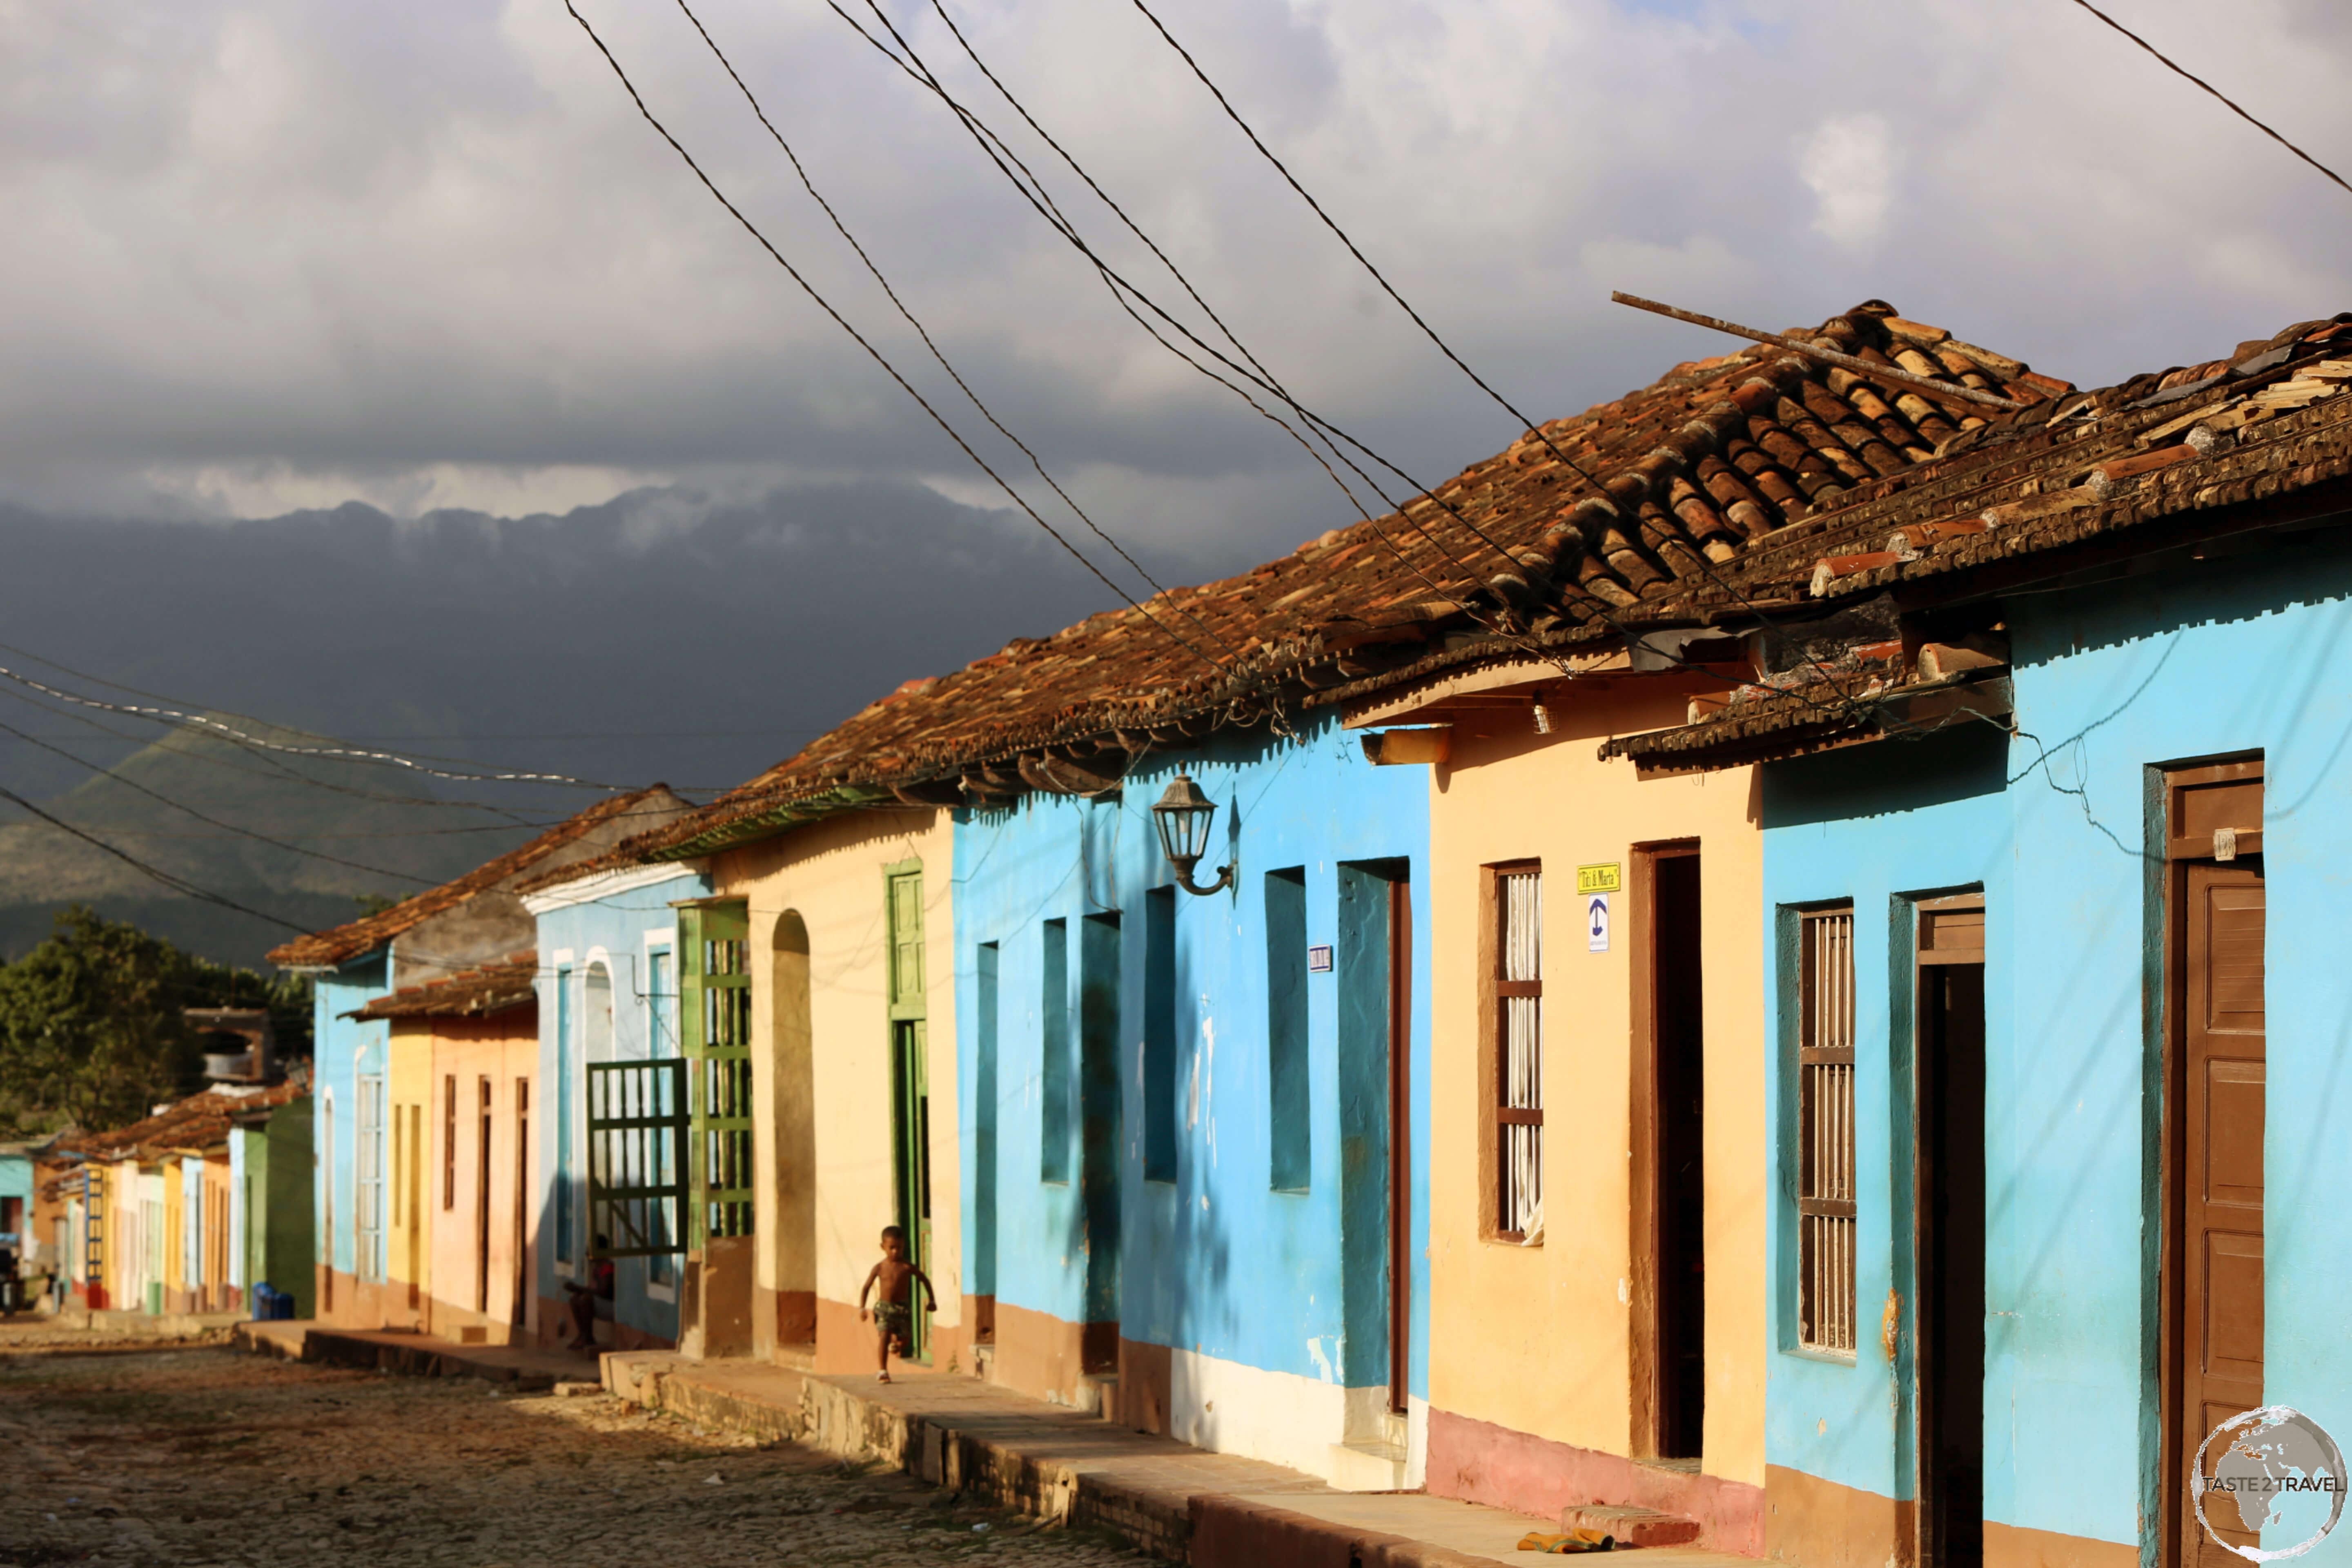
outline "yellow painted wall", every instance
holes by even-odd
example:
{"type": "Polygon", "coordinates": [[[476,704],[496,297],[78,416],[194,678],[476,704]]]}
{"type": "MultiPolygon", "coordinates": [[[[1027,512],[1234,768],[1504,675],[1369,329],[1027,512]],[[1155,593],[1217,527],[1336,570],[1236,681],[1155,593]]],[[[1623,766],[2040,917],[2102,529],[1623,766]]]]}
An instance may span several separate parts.
{"type": "MultiPolygon", "coordinates": [[[[421,1019],[415,1026],[431,1053],[424,1135],[423,1207],[426,1226],[427,1297],[431,1331],[451,1339],[477,1328],[488,1343],[512,1342],[518,1279],[529,1279],[530,1237],[544,1193],[526,1190],[519,1259],[515,1186],[519,1132],[535,1142],[546,1136],[545,1112],[531,1089],[527,1129],[518,1114],[518,1085],[529,1085],[540,1068],[536,1007],[512,1009],[484,1018],[421,1019]],[[491,1134],[488,1170],[482,1168],[481,1085],[486,1077],[490,1082],[491,1134]],[[487,1279],[480,1224],[486,1177],[489,1214],[487,1279]],[[449,1098],[454,1090],[457,1108],[454,1147],[449,1142],[449,1098]]],[[[531,1317],[536,1292],[525,1289],[521,1315],[531,1317]]]]}
{"type": "Polygon", "coordinates": [[[1628,679],[1581,683],[1578,698],[1550,707],[1556,732],[1538,738],[1524,709],[1455,729],[1452,763],[1432,769],[1433,800],[1430,1403],[1441,1410],[1588,1449],[1627,1455],[1631,1437],[1629,1155],[1633,985],[1623,892],[1615,896],[1611,952],[1590,953],[1573,875],[1582,864],[1630,862],[1633,845],[1699,838],[1704,952],[1706,1364],[1704,1472],[1759,1486],[1764,1479],[1766,1059],[1762,1032],[1761,847],[1748,770],[1642,783],[1630,764],[1596,759],[1600,739],[1682,722],[1686,694],[1677,680],[1628,679]],[[1482,1239],[1480,1100],[1479,943],[1485,865],[1538,858],[1544,869],[1543,992],[1546,1238],[1533,1248],[1482,1239]]]}
{"type": "Polygon", "coordinates": [[[428,1020],[395,1020],[391,1026],[386,1093],[391,1119],[385,1132],[388,1279],[395,1285],[409,1287],[410,1305],[420,1314],[430,1289],[434,1205],[424,1201],[433,1142],[434,1083],[434,1041],[428,1020]]]}
{"type": "MultiPolygon", "coordinates": [[[[712,864],[714,895],[747,900],[752,953],[756,1128],[755,1154],[762,1202],[772,1211],[777,1190],[776,1058],[775,934],[785,911],[795,911],[806,927],[814,1065],[815,1289],[823,1363],[854,1349],[831,1342],[852,1313],[894,1206],[885,870],[899,862],[920,860],[923,870],[933,1243],[931,1269],[940,1308],[933,1321],[950,1351],[961,1342],[962,1286],[953,932],[951,916],[952,826],[944,810],[905,808],[854,813],[722,854],[712,864]]],[[[756,1282],[769,1292],[813,1288],[791,1239],[762,1212],[756,1282]]],[[[870,1365],[871,1340],[854,1351],[870,1365]]]]}
{"type": "Polygon", "coordinates": [[[186,1210],[181,1157],[165,1156],[161,1164],[163,1174],[162,1192],[165,1238],[162,1248],[163,1279],[167,1291],[183,1291],[189,1288],[185,1267],[185,1239],[189,1219],[186,1210]]]}

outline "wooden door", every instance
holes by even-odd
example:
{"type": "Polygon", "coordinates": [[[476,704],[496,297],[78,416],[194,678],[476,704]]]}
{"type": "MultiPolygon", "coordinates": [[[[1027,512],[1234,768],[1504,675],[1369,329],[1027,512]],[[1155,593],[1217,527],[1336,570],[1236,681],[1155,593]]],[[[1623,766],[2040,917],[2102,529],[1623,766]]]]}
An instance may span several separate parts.
{"type": "Polygon", "coordinates": [[[1390,1411],[1400,1415],[1408,1411],[1412,1342],[1412,1081],[1411,1064],[1412,919],[1410,882],[1401,875],[1389,882],[1388,955],[1388,1242],[1390,1363],[1390,1411]]]}
{"type": "Polygon", "coordinates": [[[1916,1021],[1912,1083],[1916,1429],[1919,1563],[1925,1568],[1979,1568],[1984,1561],[1983,1489],[1986,1281],[1986,1119],[1985,911],[1980,894],[1925,900],[1918,906],[1915,1007],[1916,1021]]]}
{"type": "Polygon", "coordinates": [[[517,1328],[526,1325],[530,1293],[528,1287],[530,1167],[530,1079],[519,1076],[514,1081],[515,1114],[510,1259],[512,1274],[509,1323],[517,1328]]]}
{"type": "Polygon", "coordinates": [[[1634,1035],[1631,1099],[1632,1397],[1635,1443],[1643,1458],[1698,1459],[1704,1451],[1705,1367],[1704,963],[1700,846],[1689,841],[1634,849],[1632,930],[1634,1035]]]}
{"type": "MultiPolygon", "coordinates": [[[[2263,1405],[2263,1161],[2265,1067],[2264,884],[2259,865],[2191,864],[2186,868],[2182,1028],[2183,1100],[2181,1452],[2192,1464],[2199,1446],[2221,1420],[2263,1405]]],[[[2227,1539],[2245,1547],[2260,1545],[2254,1533],[2236,1530],[2235,1501],[2216,1494],[2206,1500],[2206,1520],[2227,1539]]],[[[2227,1568],[2236,1561],[2194,1526],[2186,1560],[2202,1568],[2227,1568]]]]}
{"type": "MultiPolygon", "coordinates": [[[[888,996],[891,1035],[895,1221],[906,1234],[908,1259],[929,1275],[933,1257],[931,1239],[926,973],[923,917],[923,882],[919,863],[908,862],[885,873],[888,996]]],[[[927,1300],[919,1284],[910,1287],[910,1360],[928,1361],[930,1343],[929,1315],[921,1310],[927,1300]]]]}
{"type": "Polygon", "coordinates": [[[478,1120],[475,1218],[476,1260],[476,1311],[487,1316],[489,1302],[492,1145],[492,1081],[487,1075],[478,1078],[478,1120]]]}

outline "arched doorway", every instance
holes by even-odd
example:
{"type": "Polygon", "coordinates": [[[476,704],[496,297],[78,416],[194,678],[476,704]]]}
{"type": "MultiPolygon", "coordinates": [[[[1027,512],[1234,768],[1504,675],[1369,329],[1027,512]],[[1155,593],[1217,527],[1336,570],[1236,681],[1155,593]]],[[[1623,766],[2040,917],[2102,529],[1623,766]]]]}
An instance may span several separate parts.
{"type": "Polygon", "coordinates": [[[777,1152],[772,1168],[775,1343],[781,1347],[814,1344],[816,1327],[816,1215],[813,1029],[811,1015],[810,944],[806,923],[795,910],[780,914],[772,933],[771,961],[772,1122],[777,1152]]]}

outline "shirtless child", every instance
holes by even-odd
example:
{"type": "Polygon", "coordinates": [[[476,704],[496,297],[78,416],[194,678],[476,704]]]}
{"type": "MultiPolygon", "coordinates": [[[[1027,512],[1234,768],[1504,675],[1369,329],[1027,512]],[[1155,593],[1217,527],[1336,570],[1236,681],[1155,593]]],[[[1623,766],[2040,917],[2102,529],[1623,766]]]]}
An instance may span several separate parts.
{"type": "Polygon", "coordinates": [[[894,1341],[902,1357],[911,1356],[912,1281],[920,1281],[929,1302],[927,1311],[937,1311],[936,1292],[925,1273],[906,1259],[907,1243],[904,1229],[895,1224],[884,1228],[880,1237],[884,1257],[872,1269],[860,1293],[860,1321],[871,1318],[877,1330],[877,1382],[890,1383],[889,1359],[894,1341]],[[875,1293],[875,1303],[869,1313],[866,1301],[869,1293],[875,1293]]]}

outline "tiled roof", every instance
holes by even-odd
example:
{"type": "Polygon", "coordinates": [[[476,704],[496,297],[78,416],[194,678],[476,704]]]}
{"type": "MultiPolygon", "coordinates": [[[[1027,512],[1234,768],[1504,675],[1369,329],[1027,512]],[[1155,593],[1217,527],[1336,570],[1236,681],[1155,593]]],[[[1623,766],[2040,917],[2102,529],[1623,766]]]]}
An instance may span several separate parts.
{"type": "MultiPolygon", "coordinates": [[[[2187,546],[2210,537],[2343,511],[2352,498],[2352,313],[2241,344],[2230,358],[2143,376],[2005,419],[1902,487],[1886,487],[1746,554],[1721,585],[1697,584],[1674,608],[1696,620],[1814,616],[1895,592],[1912,607],[2187,546]]],[[[1945,676],[1907,656],[1880,668],[1835,658],[1809,663],[1750,688],[1685,727],[1612,740],[1602,750],[1657,771],[1719,767],[1894,732],[1925,692],[1996,679],[1999,670],[1945,676]]]]}
{"type": "Polygon", "coordinates": [[[284,943],[266,955],[272,963],[286,968],[331,968],[384,945],[426,920],[513,879],[603,824],[623,816],[652,798],[669,795],[666,784],[659,784],[600,801],[527,843],[480,866],[458,879],[362,919],[284,943]]]}
{"type": "Polygon", "coordinates": [[[406,987],[376,998],[348,1016],[362,1019],[395,1019],[486,1016],[536,1004],[537,954],[523,952],[501,963],[477,967],[442,980],[406,987]]]}
{"type": "MultiPolygon", "coordinates": [[[[1223,726],[1272,722],[1328,689],[1442,661],[1596,641],[1658,613],[1777,531],[1831,514],[1987,426],[1987,408],[1876,384],[1782,347],[1761,345],[1678,365],[1652,385],[1541,427],[1390,516],[1335,530],[1248,574],[1149,601],[1150,615],[1218,658],[1213,670],[1130,608],[1097,616],[1046,638],[1016,638],[1001,652],[940,678],[907,682],[791,759],[688,817],[628,841],[612,859],[686,858],[780,831],[819,816],[893,800],[932,805],[1003,802],[1031,789],[1088,795],[1112,785],[1141,750],[1181,744],[1223,726]]],[[[1874,363],[2030,403],[2072,389],[1870,300],[1804,335],[1874,363]]]]}
{"type": "Polygon", "coordinates": [[[206,1090],[173,1103],[150,1117],[119,1130],[67,1135],[56,1141],[54,1155],[77,1155],[88,1160],[113,1160],[134,1154],[143,1160],[172,1151],[209,1149],[225,1142],[235,1116],[289,1103],[309,1094],[308,1078],[292,1079],[258,1091],[206,1090]]]}

